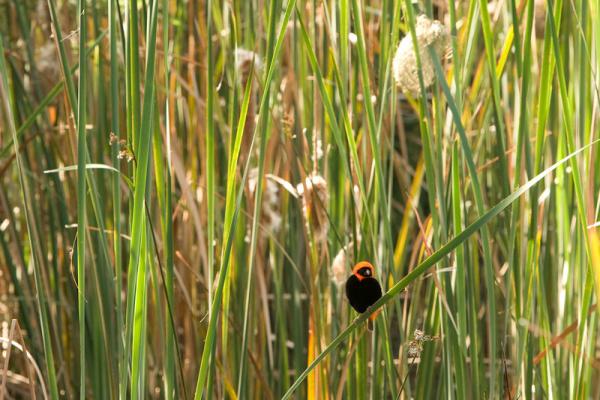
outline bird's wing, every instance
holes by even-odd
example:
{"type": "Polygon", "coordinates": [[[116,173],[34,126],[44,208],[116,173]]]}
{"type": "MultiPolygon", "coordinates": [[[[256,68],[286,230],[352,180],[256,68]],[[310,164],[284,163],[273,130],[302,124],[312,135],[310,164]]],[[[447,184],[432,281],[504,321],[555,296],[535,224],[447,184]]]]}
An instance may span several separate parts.
{"type": "Polygon", "coordinates": [[[361,297],[362,297],[361,292],[360,283],[356,277],[357,276],[351,275],[348,279],[345,287],[346,291],[346,295],[351,305],[354,309],[360,313],[364,312],[367,307],[362,304],[361,297]]]}
{"type": "Polygon", "coordinates": [[[366,278],[361,281],[364,287],[364,292],[367,297],[367,302],[369,306],[376,302],[380,298],[382,297],[382,291],[381,287],[379,283],[376,279],[372,278],[366,278]]]}

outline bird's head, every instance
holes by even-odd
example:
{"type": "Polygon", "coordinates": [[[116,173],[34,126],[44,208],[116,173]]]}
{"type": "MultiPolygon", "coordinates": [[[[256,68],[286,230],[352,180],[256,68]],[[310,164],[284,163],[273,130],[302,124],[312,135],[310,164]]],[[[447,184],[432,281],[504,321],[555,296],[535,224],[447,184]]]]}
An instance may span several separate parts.
{"type": "Polygon", "coordinates": [[[366,261],[361,261],[355,265],[353,269],[353,273],[357,278],[360,281],[365,278],[369,278],[374,277],[374,268],[372,264],[366,261]]]}

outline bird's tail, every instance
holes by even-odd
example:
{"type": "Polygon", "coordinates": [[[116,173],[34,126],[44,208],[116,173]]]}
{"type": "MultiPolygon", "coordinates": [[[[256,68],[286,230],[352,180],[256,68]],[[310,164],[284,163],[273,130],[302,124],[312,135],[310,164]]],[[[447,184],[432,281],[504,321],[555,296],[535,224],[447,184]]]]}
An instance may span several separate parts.
{"type": "Polygon", "coordinates": [[[379,309],[376,311],[368,317],[367,323],[367,327],[369,331],[373,331],[374,329],[374,322],[377,316],[380,312],[380,309],[379,309]]]}
{"type": "Polygon", "coordinates": [[[374,329],[374,322],[370,317],[367,322],[367,327],[369,331],[373,331],[374,329]]]}

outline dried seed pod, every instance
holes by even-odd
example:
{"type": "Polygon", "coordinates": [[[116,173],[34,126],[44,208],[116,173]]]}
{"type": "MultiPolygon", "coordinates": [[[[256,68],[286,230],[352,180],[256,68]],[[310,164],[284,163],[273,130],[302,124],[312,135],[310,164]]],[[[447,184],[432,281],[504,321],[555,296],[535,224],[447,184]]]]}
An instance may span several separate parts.
{"type": "Polygon", "coordinates": [[[251,69],[253,61],[254,63],[254,69],[255,73],[262,68],[262,61],[258,54],[253,51],[242,48],[236,48],[234,52],[235,65],[237,72],[241,79],[242,85],[245,86],[250,76],[249,76],[251,69]]]}
{"type": "Polygon", "coordinates": [[[262,62],[260,57],[253,51],[242,48],[236,48],[234,53],[235,67],[239,78],[239,82],[243,94],[249,80],[251,80],[250,94],[250,98],[244,126],[242,148],[240,155],[240,165],[244,165],[246,160],[249,156],[251,140],[255,128],[257,116],[257,103],[256,94],[258,91],[258,81],[251,76],[251,72],[255,77],[262,68],[262,62]],[[252,72],[253,62],[254,64],[254,71],[252,72]]]}
{"type": "Polygon", "coordinates": [[[329,197],[328,192],[327,183],[323,177],[313,172],[312,174],[307,177],[303,183],[297,185],[297,193],[301,196],[303,209],[303,213],[307,227],[311,228],[316,240],[321,241],[326,239],[329,225],[326,209],[329,197]]]}
{"type": "MultiPolygon", "coordinates": [[[[269,179],[265,179],[263,186],[261,212],[261,221],[265,229],[269,232],[276,233],[281,229],[282,219],[279,207],[279,188],[275,182],[269,179]]],[[[247,185],[250,193],[253,197],[258,183],[258,168],[253,168],[249,173],[248,181],[247,185]]]]}
{"type": "Polygon", "coordinates": [[[437,340],[440,338],[437,336],[426,335],[422,330],[416,329],[414,332],[414,339],[408,342],[407,349],[407,353],[408,357],[412,358],[416,358],[420,356],[421,352],[423,351],[424,345],[423,347],[424,342],[437,340]]]}
{"type": "Polygon", "coordinates": [[[543,39],[545,32],[546,16],[547,12],[546,0],[534,0],[534,18],[535,34],[538,39],[543,39]]]}

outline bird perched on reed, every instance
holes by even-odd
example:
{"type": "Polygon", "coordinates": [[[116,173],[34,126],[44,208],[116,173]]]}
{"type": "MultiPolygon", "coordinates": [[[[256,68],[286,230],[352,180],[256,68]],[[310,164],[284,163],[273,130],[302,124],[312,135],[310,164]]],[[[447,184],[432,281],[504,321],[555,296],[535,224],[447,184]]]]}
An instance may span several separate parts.
{"type": "MultiPolygon", "coordinates": [[[[366,261],[361,261],[354,266],[352,275],[346,280],[346,295],[352,307],[359,313],[363,313],[380,298],[382,297],[382,290],[380,285],[375,276],[375,271],[373,265],[366,261]]],[[[367,324],[369,330],[373,331],[373,322],[380,311],[377,311],[370,315],[367,324]]]]}

